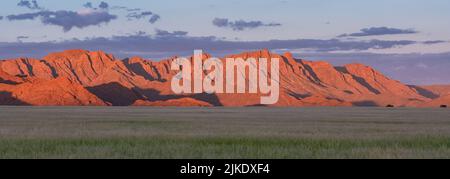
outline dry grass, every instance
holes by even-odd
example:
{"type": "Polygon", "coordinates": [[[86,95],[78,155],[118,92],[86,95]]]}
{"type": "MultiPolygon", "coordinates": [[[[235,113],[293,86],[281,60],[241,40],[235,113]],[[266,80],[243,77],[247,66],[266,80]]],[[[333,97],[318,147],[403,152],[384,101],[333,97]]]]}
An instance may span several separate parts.
{"type": "Polygon", "coordinates": [[[137,107],[0,107],[0,158],[450,158],[450,110],[446,109],[374,108],[159,108],[137,107]]]}

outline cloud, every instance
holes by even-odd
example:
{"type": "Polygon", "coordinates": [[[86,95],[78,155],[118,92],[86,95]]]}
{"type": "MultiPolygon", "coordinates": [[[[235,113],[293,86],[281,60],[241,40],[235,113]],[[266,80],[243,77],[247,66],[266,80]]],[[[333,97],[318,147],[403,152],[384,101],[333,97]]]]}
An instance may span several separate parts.
{"type": "Polygon", "coordinates": [[[81,12],[68,11],[64,10],[56,11],[43,11],[32,13],[27,13],[15,15],[10,15],[6,18],[11,21],[24,20],[33,20],[39,17],[39,19],[43,24],[48,25],[52,25],[59,26],[63,28],[64,32],[70,31],[72,28],[76,27],[81,29],[86,27],[95,25],[99,25],[103,23],[107,23],[113,20],[117,19],[117,16],[110,14],[106,11],[101,10],[89,9],[89,10],[81,12]]]}
{"type": "Polygon", "coordinates": [[[88,2],[84,4],[83,7],[88,8],[93,8],[93,6],[91,2],[88,2]]]}
{"type": "Polygon", "coordinates": [[[0,20],[4,19],[3,18],[3,16],[0,16],[0,20]]]}
{"type": "MultiPolygon", "coordinates": [[[[65,33],[69,31],[76,27],[81,29],[86,27],[95,25],[99,25],[103,23],[108,23],[113,20],[117,19],[117,16],[109,13],[109,9],[110,5],[107,3],[102,1],[98,6],[98,8],[94,7],[92,2],[86,2],[82,7],[86,8],[79,11],[70,11],[66,10],[52,11],[40,9],[42,11],[29,13],[12,14],[5,17],[10,21],[31,20],[37,20],[41,21],[44,25],[53,25],[62,27],[65,33]]],[[[153,24],[160,20],[160,16],[150,11],[141,11],[140,7],[132,9],[122,6],[112,6],[111,9],[119,9],[126,10],[128,13],[126,17],[130,20],[140,19],[144,18],[148,18],[148,22],[153,24]]],[[[33,3],[34,1],[22,1],[18,4],[22,6],[27,6],[34,7],[33,3]]],[[[0,20],[2,20],[3,16],[0,16],[0,20]]],[[[38,6],[36,1],[37,8],[38,6]]]]}
{"type": "Polygon", "coordinates": [[[113,6],[109,9],[120,10],[124,10],[129,12],[138,11],[142,11],[142,9],[140,8],[129,8],[125,6],[113,6]]]}
{"type": "Polygon", "coordinates": [[[130,12],[133,11],[140,11],[143,9],[137,8],[130,8],[132,9],[128,8],[126,10],[130,12]]]}
{"type": "Polygon", "coordinates": [[[161,17],[157,14],[152,13],[154,12],[148,11],[144,11],[140,12],[139,13],[140,9],[135,9],[137,10],[131,9],[132,10],[128,9],[126,10],[129,12],[126,17],[129,19],[127,20],[134,20],[134,19],[138,20],[144,18],[149,18],[149,22],[153,24],[157,22],[160,18],[161,17]]]}
{"type": "Polygon", "coordinates": [[[189,33],[182,31],[176,31],[172,32],[161,30],[157,30],[156,35],[152,36],[142,33],[123,36],[115,36],[108,38],[101,37],[78,40],[70,40],[59,42],[54,42],[0,43],[0,58],[22,56],[37,57],[52,52],[76,48],[74,49],[102,50],[109,51],[120,57],[129,57],[138,54],[145,57],[165,57],[175,55],[188,55],[195,49],[203,49],[211,53],[226,53],[267,48],[272,49],[311,49],[317,52],[350,51],[356,51],[372,49],[385,49],[419,43],[414,41],[385,41],[381,40],[359,41],[342,41],[338,39],[331,39],[327,40],[313,39],[280,40],[258,41],[228,41],[218,37],[210,36],[196,37],[186,35],[189,33]]]}
{"type": "Polygon", "coordinates": [[[228,19],[222,18],[215,18],[213,21],[213,25],[217,26],[218,27],[227,27],[229,24],[230,23],[228,19]]]}
{"type": "Polygon", "coordinates": [[[130,20],[135,19],[139,19],[151,16],[154,14],[150,11],[145,11],[143,12],[132,12],[128,14],[127,13],[127,18],[130,20]]]}
{"type": "Polygon", "coordinates": [[[360,30],[360,32],[348,34],[344,34],[337,36],[340,37],[359,37],[372,36],[389,35],[408,34],[414,34],[418,33],[418,31],[411,29],[402,29],[383,27],[373,27],[369,28],[365,28],[360,30]]]}
{"type": "Polygon", "coordinates": [[[22,0],[16,5],[20,7],[24,7],[34,10],[42,10],[43,8],[39,6],[36,0],[29,1],[27,0],[22,0]]]}
{"type": "Polygon", "coordinates": [[[63,30],[67,32],[68,31],[72,29],[74,27],[83,28],[88,26],[97,25],[98,25],[102,23],[107,23],[117,18],[117,16],[109,14],[108,12],[102,11],[92,11],[87,13],[81,14],[77,12],[69,11],[56,11],[49,16],[45,16],[41,19],[44,24],[48,24],[55,25],[63,27],[63,30]]]}
{"type": "MultiPolygon", "coordinates": [[[[98,7],[100,9],[107,9],[109,8],[109,4],[103,1],[101,2],[100,3],[98,7]]],[[[93,2],[88,2],[84,4],[83,3],[83,7],[91,9],[95,9],[92,3],[93,2]]],[[[122,8],[118,6],[114,6],[114,9],[118,8],[122,8]]]]}
{"type": "Polygon", "coordinates": [[[159,20],[160,18],[160,16],[156,14],[154,14],[149,20],[149,22],[153,24],[159,20]]]}
{"type": "Polygon", "coordinates": [[[157,29],[156,32],[156,36],[159,37],[176,37],[185,36],[189,33],[188,32],[184,31],[176,31],[170,32],[165,30],[161,30],[157,29]]]}
{"type": "Polygon", "coordinates": [[[21,42],[23,39],[27,39],[30,37],[26,36],[20,36],[16,37],[17,41],[21,42]]]}
{"type": "Polygon", "coordinates": [[[109,4],[105,2],[102,1],[99,5],[99,8],[104,9],[108,9],[109,8],[109,4]]]}
{"type": "Polygon", "coordinates": [[[49,16],[51,12],[47,11],[40,11],[42,12],[30,13],[26,13],[14,15],[10,15],[6,16],[7,19],[11,21],[22,20],[33,20],[37,18],[37,17],[44,16],[49,16]]]}
{"type": "Polygon", "coordinates": [[[127,10],[128,8],[124,6],[113,6],[109,9],[114,9],[123,10],[127,10]]]}
{"type": "Polygon", "coordinates": [[[230,28],[234,30],[235,31],[242,31],[248,29],[252,29],[262,27],[270,27],[281,26],[281,24],[277,23],[267,23],[269,24],[264,23],[261,21],[243,21],[245,20],[230,21],[229,19],[225,18],[215,18],[212,23],[216,26],[218,27],[225,28],[230,28]]]}
{"type": "Polygon", "coordinates": [[[427,45],[434,44],[445,43],[449,41],[438,40],[434,40],[432,41],[424,41],[423,44],[429,44],[427,45]]]}

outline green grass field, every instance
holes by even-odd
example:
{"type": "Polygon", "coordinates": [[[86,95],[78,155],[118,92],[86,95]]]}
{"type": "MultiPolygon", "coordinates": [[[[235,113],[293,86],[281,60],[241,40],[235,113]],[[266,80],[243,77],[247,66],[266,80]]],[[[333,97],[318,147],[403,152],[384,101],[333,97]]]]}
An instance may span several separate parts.
{"type": "Polygon", "coordinates": [[[280,159],[289,158],[450,158],[450,109],[374,108],[161,108],[139,107],[0,107],[0,158],[179,158],[183,159],[210,158],[280,159]]]}

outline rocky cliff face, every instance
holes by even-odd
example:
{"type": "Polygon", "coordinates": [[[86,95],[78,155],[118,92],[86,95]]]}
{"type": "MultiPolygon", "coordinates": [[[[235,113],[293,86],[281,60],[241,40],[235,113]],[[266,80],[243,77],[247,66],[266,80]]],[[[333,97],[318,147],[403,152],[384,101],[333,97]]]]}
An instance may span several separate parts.
{"type": "MultiPolygon", "coordinates": [[[[259,105],[261,94],[212,94],[174,95],[171,90],[171,79],[178,72],[170,70],[172,58],[156,62],[136,57],[120,60],[111,55],[100,51],[94,52],[83,50],[70,50],[62,52],[50,54],[42,59],[19,58],[0,61],[0,104],[7,105],[115,105],[122,106],[131,105],[154,106],[250,106],[259,105]]],[[[314,62],[293,58],[289,52],[281,55],[264,50],[227,56],[246,58],[252,57],[257,59],[274,57],[280,59],[280,99],[278,103],[272,106],[384,106],[388,105],[403,106],[422,106],[429,103],[434,99],[426,95],[416,87],[408,86],[397,81],[390,79],[374,69],[361,64],[351,64],[340,67],[335,67],[326,62],[314,62]]],[[[210,57],[205,53],[204,58],[210,57]]]]}

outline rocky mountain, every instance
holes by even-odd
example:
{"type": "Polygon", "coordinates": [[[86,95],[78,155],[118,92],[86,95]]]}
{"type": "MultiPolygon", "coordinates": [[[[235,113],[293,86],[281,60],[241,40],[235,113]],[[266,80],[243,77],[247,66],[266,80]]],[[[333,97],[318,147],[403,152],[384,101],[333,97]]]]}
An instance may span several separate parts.
{"type": "MultiPolygon", "coordinates": [[[[100,51],[94,52],[83,50],[68,50],[63,52],[53,53],[41,59],[23,58],[0,60],[0,105],[103,105],[126,106],[132,105],[141,106],[254,106],[260,103],[261,94],[214,94],[176,95],[171,90],[171,78],[179,72],[170,70],[171,61],[177,57],[157,61],[153,61],[135,57],[124,59],[117,59],[112,55],[100,51]]],[[[280,59],[280,100],[272,106],[384,106],[388,105],[418,107],[425,106],[432,107],[449,101],[445,93],[434,93],[432,89],[414,86],[409,86],[385,76],[371,67],[360,64],[351,64],[339,67],[335,67],[328,63],[293,58],[292,54],[286,53],[282,55],[271,53],[266,50],[231,55],[227,57],[240,57],[245,59],[251,57],[258,59],[261,57],[270,59],[272,57],[280,59]]],[[[203,59],[209,58],[209,54],[204,54],[203,59]]]]}

